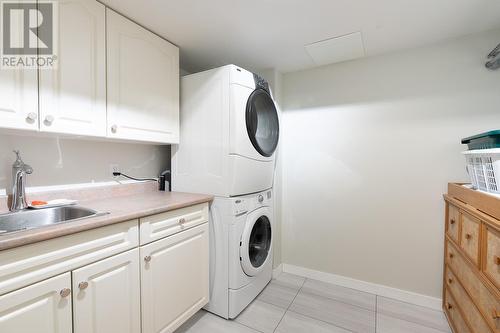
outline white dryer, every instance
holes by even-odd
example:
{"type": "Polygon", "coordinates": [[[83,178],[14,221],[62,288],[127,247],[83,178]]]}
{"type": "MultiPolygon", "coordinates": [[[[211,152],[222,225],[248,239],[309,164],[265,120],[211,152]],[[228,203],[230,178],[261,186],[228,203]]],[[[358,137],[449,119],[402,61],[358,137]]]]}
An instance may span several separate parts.
{"type": "Polygon", "coordinates": [[[206,306],[207,310],[227,319],[236,317],[262,291],[272,278],[272,263],[273,223],[272,190],[236,198],[216,198],[212,204],[211,210],[210,237],[210,303],[206,306]]]}
{"type": "Polygon", "coordinates": [[[279,122],[278,113],[268,83],[259,76],[233,65],[223,67],[183,77],[181,83],[180,144],[172,147],[172,186],[175,191],[206,193],[226,197],[255,193],[271,188],[273,183],[275,160],[275,154],[279,139],[279,122]]]}

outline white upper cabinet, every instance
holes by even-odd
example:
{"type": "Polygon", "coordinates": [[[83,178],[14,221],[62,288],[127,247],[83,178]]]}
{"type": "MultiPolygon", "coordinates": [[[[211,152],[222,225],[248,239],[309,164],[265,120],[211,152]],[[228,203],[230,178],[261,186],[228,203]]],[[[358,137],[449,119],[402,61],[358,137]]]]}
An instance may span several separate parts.
{"type": "Polygon", "coordinates": [[[179,49],[167,41],[141,27],[133,22],[111,10],[107,8],[107,85],[108,137],[138,141],[142,141],[162,143],[178,143],[179,139],[179,49]]]}
{"type": "Polygon", "coordinates": [[[93,0],[58,0],[59,22],[58,64],[57,69],[40,69],[39,73],[40,81],[40,130],[44,132],[67,133],[65,134],[92,136],[106,136],[106,78],[105,19],[105,6],[93,0]]]}
{"type": "MultiPolygon", "coordinates": [[[[0,128],[32,130],[38,130],[38,78],[36,69],[0,69],[0,128]]],[[[19,45],[22,34],[17,34],[19,45]]]]}

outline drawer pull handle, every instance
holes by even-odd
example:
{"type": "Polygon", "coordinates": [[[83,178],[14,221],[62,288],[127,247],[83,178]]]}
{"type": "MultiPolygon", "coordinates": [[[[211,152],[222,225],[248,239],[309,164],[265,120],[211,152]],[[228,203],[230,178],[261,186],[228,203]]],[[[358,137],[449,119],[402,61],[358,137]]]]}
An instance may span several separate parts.
{"type": "Polygon", "coordinates": [[[496,265],[500,265],[500,257],[496,256],[495,255],[494,261],[496,265]]]}
{"type": "Polygon", "coordinates": [[[152,257],[148,255],[149,256],[145,256],[144,258],[144,261],[148,263],[151,262],[152,258],[152,257]]]}
{"type": "Polygon", "coordinates": [[[496,320],[500,319],[500,314],[497,310],[493,310],[493,319],[496,320]]]}
{"type": "Polygon", "coordinates": [[[454,256],[454,254],[453,253],[449,253],[449,257],[451,260],[454,256]]]}
{"type": "Polygon", "coordinates": [[[64,298],[68,297],[71,293],[71,289],[67,288],[65,288],[60,291],[60,295],[63,299],[64,298]]]}
{"type": "Polygon", "coordinates": [[[181,224],[181,225],[185,223],[186,223],[186,219],[185,218],[181,218],[180,220],[179,218],[179,224],[181,224]]]}
{"type": "Polygon", "coordinates": [[[79,289],[81,290],[85,290],[88,286],[89,285],[88,282],[84,281],[85,282],[80,282],[78,285],[79,289]]]}
{"type": "Polygon", "coordinates": [[[450,222],[451,225],[454,225],[455,223],[455,219],[451,219],[450,222]]]}
{"type": "Polygon", "coordinates": [[[466,234],[465,237],[467,240],[471,240],[472,239],[472,235],[470,234],[466,234]]]}
{"type": "Polygon", "coordinates": [[[450,303],[447,303],[447,307],[450,311],[453,307],[454,306],[450,303]]]}
{"type": "Polygon", "coordinates": [[[449,278],[448,281],[449,284],[452,284],[453,283],[453,279],[451,278],[449,278]]]}

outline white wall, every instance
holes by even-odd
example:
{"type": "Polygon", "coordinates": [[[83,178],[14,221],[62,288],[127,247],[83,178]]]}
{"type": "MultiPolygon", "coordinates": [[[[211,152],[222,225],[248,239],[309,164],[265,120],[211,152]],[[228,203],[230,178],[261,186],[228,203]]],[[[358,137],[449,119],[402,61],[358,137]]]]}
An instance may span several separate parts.
{"type": "Polygon", "coordinates": [[[15,159],[12,150],[16,149],[20,150],[24,162],[31,165],[35,172],[28,176],[27,186],[44,186],[107,181],[112,180],[110,165],[115,164],[119,165],[121,171],[137,177],[158,177],[159,171],[170,167],[170,147],[139,144],[103,142],[69,139],[45,138],[24,136],[0,135],[0,189],[11,188],[11,167],[15,159]]]}
{"type": "Polygon", "coordinates": [[[328,66],[307,71],[285,74],[283,79],[284,101],[282,148],[283,152],[283,262],[436,297],[441,297],[443,249],[444,207],[442,196],[449,181],[463,181],[467,179],[460,138],[500,127],[500,71],[490,72],[484,68],[484,57],[500,40],[499,30],[438,45],[328,66]]]}

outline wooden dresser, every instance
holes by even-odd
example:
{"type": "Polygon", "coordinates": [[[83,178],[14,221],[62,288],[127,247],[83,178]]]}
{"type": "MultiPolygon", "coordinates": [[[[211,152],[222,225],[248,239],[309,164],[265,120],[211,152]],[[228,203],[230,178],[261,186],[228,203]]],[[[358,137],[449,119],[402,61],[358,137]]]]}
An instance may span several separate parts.
{"type": "Polygon", "coordinates": [[[448,194],[444,195],[446,203],[444,275],[443,292],[443,309],[450,323],[454,333],[500,333],[500,199],[486,194],[469,189],[459,184],[450,183],[448,187],[448,194]]]}

